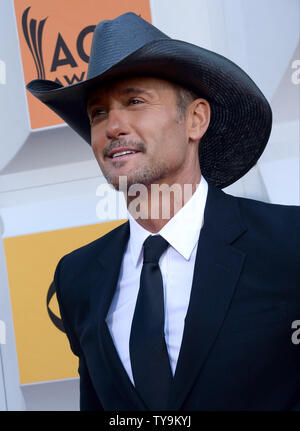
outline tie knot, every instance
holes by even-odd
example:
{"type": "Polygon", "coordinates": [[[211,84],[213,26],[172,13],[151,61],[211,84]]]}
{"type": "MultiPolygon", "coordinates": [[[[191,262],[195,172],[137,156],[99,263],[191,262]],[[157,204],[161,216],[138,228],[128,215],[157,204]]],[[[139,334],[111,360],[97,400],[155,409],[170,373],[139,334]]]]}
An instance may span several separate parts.
{"type": "Polygon", "coordinates": [[[162,254],[167,248],[169,244],[164,238],[159,235],[155,235],[155,236],[150,235],[145,241],[144,244],[144,263],[154,263],[158,264],[160,258],[162,254]]]}

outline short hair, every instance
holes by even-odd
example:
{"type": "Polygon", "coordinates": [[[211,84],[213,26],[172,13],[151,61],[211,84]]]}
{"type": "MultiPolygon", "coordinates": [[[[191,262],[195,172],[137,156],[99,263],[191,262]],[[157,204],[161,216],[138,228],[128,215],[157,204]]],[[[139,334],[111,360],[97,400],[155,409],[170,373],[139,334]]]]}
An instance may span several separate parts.
{"type": "Polygon", "coordinates": [[[187,108],[190,103],[200,97],[196,94],[196,93],[186,88],[179,86],[181,85],[174,84],[176,95],[176,100],[178,111],[179,114],[181,118],[184,117],[187,108]]]}
{"type": "MultiPolygon", "coordinates": [[[[185,117],[187,108],[190,103],[195,100],[201,97],[194,92],[177,84],[174,84],[175,93],[176,97],[176,101],[178,114],[178,119],[180,123],[185,117]]],[[[201,141],[202,140],[199,140],[198,145],[200,145],[201,141]]]]}

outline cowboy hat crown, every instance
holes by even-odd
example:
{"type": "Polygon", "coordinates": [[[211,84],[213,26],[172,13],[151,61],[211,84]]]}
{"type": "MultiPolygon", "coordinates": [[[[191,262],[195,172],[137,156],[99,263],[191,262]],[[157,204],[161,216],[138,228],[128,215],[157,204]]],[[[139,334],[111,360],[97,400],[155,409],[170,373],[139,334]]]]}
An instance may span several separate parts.
{"type": "Polygon", "coordinates": [[[129,12],[111,21],[105,20],[99,23],[95,29],[90,54],[90,58],[87,75],[87,79],[91,79],[103,73],[118,63],[124,58],[153,40],[170,39],[169,37],[149,23],[141,19],[136,14],[129,12]]]}

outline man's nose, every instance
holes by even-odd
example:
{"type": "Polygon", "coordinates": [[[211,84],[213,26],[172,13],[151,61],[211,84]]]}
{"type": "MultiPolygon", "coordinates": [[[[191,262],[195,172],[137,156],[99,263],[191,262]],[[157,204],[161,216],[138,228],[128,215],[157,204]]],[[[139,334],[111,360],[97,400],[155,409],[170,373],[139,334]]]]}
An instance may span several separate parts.
{"type": "Polygon", "coordinates": [[[119,109],[111,109],[108,115],[108,119],[106,125],[106,137],[109,139],[116,139],[121,136],[129,134],[129,128],[128,119],[125,110],[119,109]]]}

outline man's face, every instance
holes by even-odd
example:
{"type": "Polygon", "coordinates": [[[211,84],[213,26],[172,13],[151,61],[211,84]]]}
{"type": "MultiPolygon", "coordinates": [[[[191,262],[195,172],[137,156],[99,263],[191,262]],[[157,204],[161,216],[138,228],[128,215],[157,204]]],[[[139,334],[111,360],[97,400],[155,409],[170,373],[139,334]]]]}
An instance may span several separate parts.
{"type": "Polygon", "coordinates": [[[175,89],[172,84],[164,80],[153,78],[146,77],[142,78],[132,78],[119,81],[98,89],[91,94],[88,105],[88,112],[91,123],[91,141],[93,150],[100,167],[108,182],[118,189],[119,176],[126,176],[128,188],[133,184],[140,183],[145,185],[166,183],[167,184],[182,183],[191,162],[195,163],[195,148],[190,148],[186,119],[179,115],[175,89]]]}

